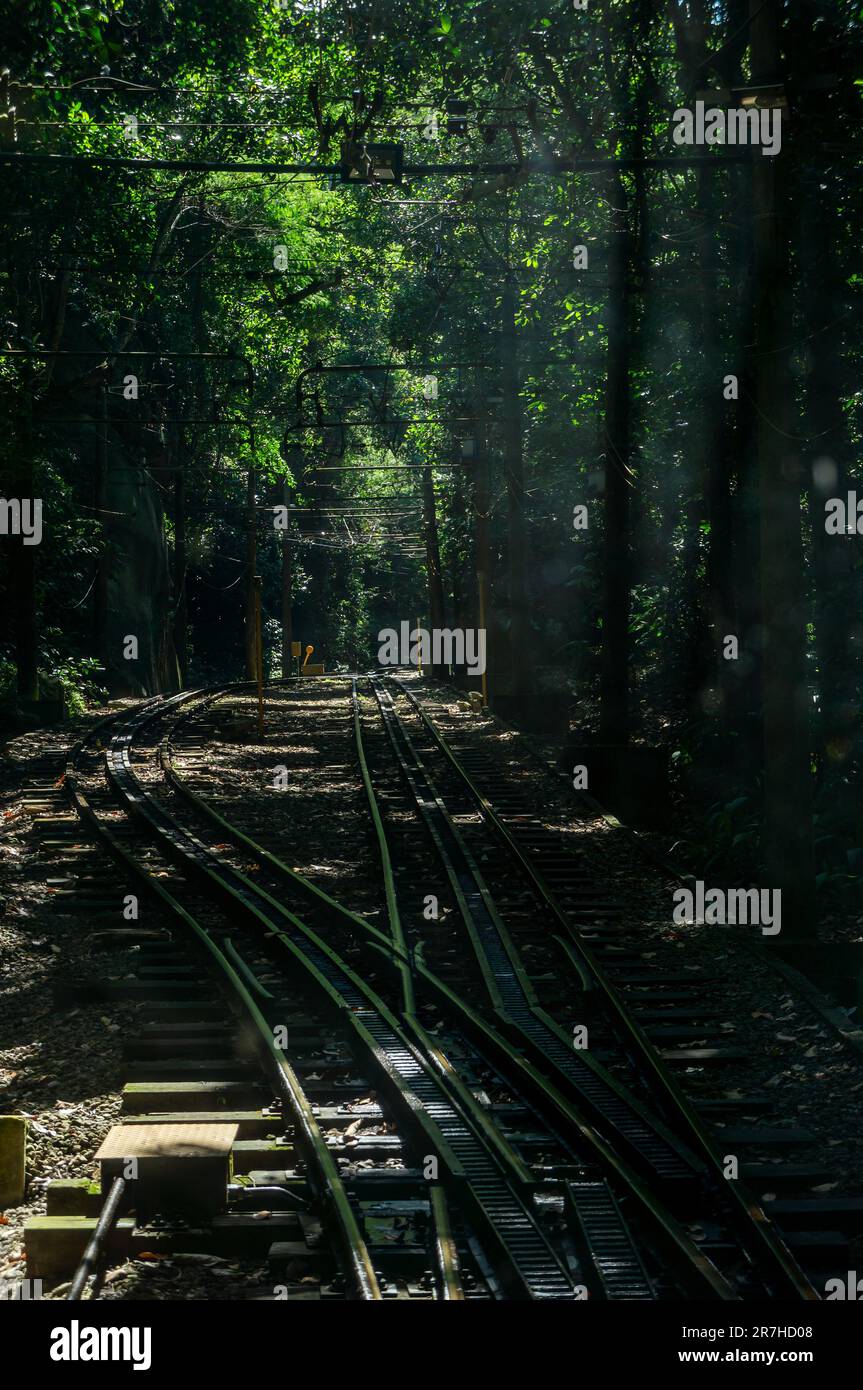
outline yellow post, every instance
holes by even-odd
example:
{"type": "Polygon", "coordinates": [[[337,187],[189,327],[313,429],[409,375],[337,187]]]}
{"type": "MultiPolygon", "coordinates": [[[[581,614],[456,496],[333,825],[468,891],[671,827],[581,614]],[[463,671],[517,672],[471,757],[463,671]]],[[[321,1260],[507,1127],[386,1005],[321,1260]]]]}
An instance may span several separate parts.
{"type": "Polygon", "coordinates": [[[25,1188],[26,1143],[28,1120],[24,1116],[2,1115],[0,1119],[0,1208],[12,1207],[24,1202],[25,1188]]]}
{"type": "Polygon", "coordinates": [[[420,631],[420,618],[416,619],[415,631],[417,632],[418,650],[418,673],[421,678],[423,673],[422,658],[422,649],[420,631]]]}
{"type": "MultiPolygon", "coordinates": [[[[484,631],[486,627],[486,571],[480,571],[478,575],[479,623],[480,629],[484,631]]],[[[482,702],[484,708],[488,707],[488,689],[487,670],[484,669],[481,676],[482,702]]]]}
{"type": "Polygon", "coordinates": [[[254,579],[255,648],[258,708],[258,737],[263,738],[264,734],[263,667],[262,629],[261,616],[261,577],[257,574],[254,579]]]}

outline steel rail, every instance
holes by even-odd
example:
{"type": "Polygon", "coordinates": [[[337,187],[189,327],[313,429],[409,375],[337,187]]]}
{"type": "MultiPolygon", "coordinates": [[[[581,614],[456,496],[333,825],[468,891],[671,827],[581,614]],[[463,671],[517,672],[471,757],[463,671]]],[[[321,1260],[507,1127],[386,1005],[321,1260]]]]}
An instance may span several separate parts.
{"type": "Polygon", "coordinates": [[[556,1083],[591,1113],[630,1157],[670,1182],[701,1177],[706,1173],[702,1161],[684,1146],[660,1118],[650,1113],[611,1073],[585,1051],[576,1050],[567,1036],[540,1006],[519,957],[481,875],[391,705],[386,705],[376,678],[370,680],[396,758],[419,813],[430,834],[448,876],[500,1025],[526,1048],[535,1064],[552,1070],[556,1083]],[[401,735],[415,765],[409,765],[398,743],[401,735]]]}
{"type": "MultiPolygon", "coordinates": [[[[383,877],[387,915],[393,945],[400,954],[407,956],[407,946],[397,900],[394,876],[389,848],[364,753],[357,690],[356,678],[352,678],[352,701],[355,743],[359,754],[360,771],[375,832],[383,877]]],[[[406,1014],[414,1014],[413,983],[410,970],[406,965],[404,972],[403,1001],[406,1014]]]]}
{"type": "Polygon", "coordinates": [[[459,1301],[464,1299],[457,1246],[453,1237],[446,1195],[443,1187],[435,1183],[430,1190],[430,1200],[435,1237],[435,1259],[440,1289],[440,1296],[443,1301],[459,1301]]]}
{"type": "Polygon", "coordinates": [[[415,695],[398,680],[393,680],[417,712],[423,724],[472,797],[483,818],[519,866],[541,904],[552,914],[604,1001],[609,1012],[642,1061],[647,1076],[677,1122],[684,1137],[702,1156],[713,1174],[729,1194],[739,1216],[741,1229],[750,1236],[749,1251],[757,1259],[767,1259],[779,1274],[783,1290],[805,1300],[818,1301],[819,1295],[757,1200],[739,1180],[725,1180],[723,1160],[694,1109],[662,1061],[655,1048],[631,1014],[591,949],[582,939],[549,884],[522,849],[488,799],[477,786],[415,695]]]}

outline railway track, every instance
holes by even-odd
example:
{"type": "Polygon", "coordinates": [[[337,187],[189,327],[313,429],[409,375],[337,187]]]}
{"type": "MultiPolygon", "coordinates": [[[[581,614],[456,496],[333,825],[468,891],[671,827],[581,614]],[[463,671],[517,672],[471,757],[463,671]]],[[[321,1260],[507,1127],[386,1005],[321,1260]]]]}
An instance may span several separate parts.
{"type": "MultiPolygon", "coordinates": [[[[582,1085],[580,1099],[592,1102],[591,1118],[588,1122],[547,1079],[531,1067],[528,1079],[541,1108],[553,1108],[556,1121],[565,1125],[581,1125],[582,1133],[595,1143],[598,1137],[595,1126],[596,1089],[619,1128],[613,1138],[626,1141],[631,1154],[640,1159],[643,1171],[651,1176],[653,1188],[677,1179],[680,1210],[692,1224],[697,1207],[692,1206],[693,1195],[703,1186],[705,1176],[698,1162],[689,1157],[683,1145],[675,1145],[672,1139],[666,1152],[678,1162],[663,1169],[653,1162],[657,1150],[658,1136],[667,1137],[668,1131],[659,1123],[652,1120],[634,1098],[628,1095],[599,1067],[588,1068],[588,1081],[594,1092],[586,1097],[582,1085]],[[638,1141],[644,1136],[647,1153],[639,1153],[638,1141]]],[[[448,1008],[451,1015],[459,1020],[467,1031],[475,1034],[483,1028],[475,1013],[466,1007],[464,999],[426,968],[419,954],[409,953],[420,985],[448,1008]]],[[[385,887],[392,942],[397,952],[405,952],[406,944],[400,918],[391,856],[381,831],[381,819],[373,797],[371,807],[378,828],[385,878],[385,887]]],[[[734,1297],[747,1271],[733,1267],[727,1280],[701,1254],[692,1260],[693,1267],[710,1268],[713,1279],[712,1292],[721,1291],[722,1296],[734,1297]]],[[[499,1059],[504,1054],[511,1073],[514,1067],[525,1070],[525,1062],[513,1045],[493,1030],[486,1029],[484,1041],[487,1053],[491,1049],[499,1059]]],[[[606,1172],[613,1171],[615,1178],[629,1184],[628,1192],[644,1192],[612,1148],[606,1148],[598,1157],[606,1172]]],[[[668,1211],[653,1206],[651,1216],[685,1243],[685,1230],[673,1221],[668,1211]]],[[[355,695],[354,722],[368,793],[371,789],[364,755],[355,695]]],[[[771,1274],[772,1283],[761,1284],[762,1296],[780,1287],[780,1276],[774,1268],[771,1274]]],[[[571,1080],[566,1069],[555,1076],[555,1080],[571,1080]]],[[[218,822],[228,833],[232,829],[222,818],[218,822]]],[[[556,1042],[561,1036],[552,1027],[549,1031],[556,1042]]],[[[373,931],[366,922],[362,928],[367,936],[373,931]]],[[[721,1232],[713,1244],[722,1246],[721,1232]]],[[[403,1007],[410,1010],[410,993],[403,1007]]],[[[412,992],[416,980],[412,979],[407,988],[412,992]]],[[[804,1277],[800,1274],[801,1286],[807,1288],[804,1277]]],[[[282,873],[287,872],[284,865],[276,865],[282,873]]],[[[797,1272],[791,1261],[792,1274],[796,1278],[797,1272]]],[[[310,884],[304,890],[315,893],[310,884]]]]}
{"type": "MultiPolygon", "coordinates": [[[[557,1253],[532,1207],[529,1175],[513,1151],[487,1123],[468,1090],[459,1084],[438,1049],[434,1064],[405,1033],[386,1002],[298,916],[245,874],[243,857],[216,852],[144,787],[131,762],[135,743],[148,734],[153,748],[160,727],[189,697],[140,711],[106,734],[107,786],[98,774],[102,751],[98,737],[83,741],[70,759],[66,780],[77,810],[126,869],[143,881],[206,950],[232,1007],[253,1030],[265,1075],[278,1086],[284,1116],[305,1159],[308,1185],[336,1242],[353,1292],[363,1298],[379,1298],[383,1287],[401,1295],[461,1297],[465,1294],[564,1299],[578,1296],[567,1262],[573,1263],[573,1237],[565,1233],[557,1253]],[[277,957],[280,981],[297,981],[336,1022],[350,1051],[338,1062],[351,1068],[351,1089],[371,1092],[371,1102],[360,1107],[360,1120],[395,1114],[407,1147],[423,1161],[422,1193],[370,1204],[345,1188],[294,1069],[304,1050],[291,1042],[293,1067],[272,1037],[281,1027],[296,1038],[296,1021],[285,1008],[254,999],[262,981],[249,961],[259,943],[262,959],[277,957]],[[361,1225],[382,1225],[388,1219],[398,1223],[403,1238],[373,1265],[361,1225]],[[403,1236],[425,1225],[428,1250],[403,1236]],[[118,825],[112,797],[130,814],[118,825]],[[389,1278],[384,1268],[396,1261],[402,1276],[389,1278]],[[457,1192],[453,1223],[447,1197],[457,1192]],[[149,847],[140,848],[142,828],[149,847]],[[236,943],[243,932],[242,954],[236,943]]],[[[315,1108],[332,1119],[341,1107],[345,1091],[322,1095],[315,1108]]],[[[584,1189],[582,1219],[600,1220],[596,1191],[584,1189]]],[[[319,1056],[320,1037],[315,1035],[306,1073],[320,1083],[319,1056]]],[[[386,1168],[377,1187],[382,1199],[394,1186],[386,1168]]],[[[182,1059],[163,1060],[159,1072],[173,1072],[182,1059]]],[[[275,1196],[290,1197],[290,1185],[275,1196]]],[[[261,1194],[271,1204],[274,1193],[261,1194]]]]}
{"type": "MultiPolygon", "coordinates": [[[[390,999],[422,1049],[444,1069],[451,1086],[458,1086],[463,1101],[473,1109],[479,1125],[488,1129],[488,1119],[468,1089],[459,1080],[459,1075],[479,1075],[510,1092],[521,1089],[520,1101],[496,1108],[527,1115],[533,1132],[520,1138],[549,1149],[548,1124],[575,1132],[585,1153],[580,1164],[591,1163],[596,1174],[610,1170],[653,1233],[647,1240],[667,1248],[682,1268],[680,1288],[720,1297],[735,1297],[733,1286],[723,1279],[625,1162],[605,1145],[586,1116],[542,1077],[508,1040],[482,1020],[461,997],[417,959],[407,956],[399,931],[391,878],[384,876],[393,933],[391,939],[334,900],[238,829],[189,788],[174,766],[164,740],[161,753],[171,783],[219,833],[253,854],[283,900],[286,889],[305,900],[305,918],[317,915],[321,934],[351,932],[359,949],[372,959],[387,958],[398,996],[390,999]],[[426,994],[444,1000],[460,1026],[452,1041],[460,1058],[458,1074],[414,1011],[415,984],[421,984],[426,994]]],[[[584,1228],[590,1227],[593,1235],[587,1250],[587,1263],[602,1275],[595,1291],[606,1296],[643,1297],[649,1285],[631,1280],[639,1265],[614,1195],[598,1178],[592,1182],[569,1182],[570,1171],[583,1178],[577,1154],[570,1154],[564,1165],[542,1164],[542,1180],[557,1187],[553,1206],[564,1213],[572,1206],[573,1221],[584,1245],[584,1228]]],[[[679,1176],[689,1176],[683,1166],[679,1176]]]]}
{"type": "MultiPolygon", "coordinates": [[[[425,1049],[404,1036],[385,1002],[368,989],[302,921],[242,874],[242,864],[228,864],[145,790],[132,766],[131,754],[144,729],[150,729],[150,752],[159,726],[185,699],[146,709],[113,729],[105,751],[110,789],[132,815],[120,817],[101,777],[101,735],[85,740],[68,762],[66,784],[79,814],[100,834],[127,872],[156,889],[159,898],[210,951],[222,945],[216,961],[225,982],[236,991],[229,965],[241,965],[233,974],[252,978],[246,959],[238,958],[230,926],[213,920],[212,909],[194,897],[199,885],[230,905],[235,920],[239,902],[258,929],[264,920],[271,928],[268,948],[293,946],[292,954],[337,1004],[342,1023],[348,1010],[354,1052],[365,1053],[375,1081],[390,1093],[428,1159],[445,1162],[447,1185],[456,1189],[455,1224],[464,1223],[464,1255],[441,1268],[441,1251],[456,1250],[444,1185],[433,1182],[423,1195],[433,1226],[433,1245],[440,1271],[438,1286],[450,1295],[472,1282],[487,1293],[530,1298],[580,1296],[582,1290],[618,1297],[651,1297],[652,1287],[614,1199],[603,1182],[593,1179],[571,1148],[537,1122],[531,1139],[543,1141],[545,1169],[555,1164],[565,1180],[558,1198],[538,1204],[532,1174],[477,1102],[435,1040],[425,1038],[425,1049]],[[474,1264],[479,1274],[464,1280],[456,1271],[474,1264]],[[589,1265],[586,1285],[577,1284],[572,1274],[589,1265]],[[142,823],[149,832],[142,848],[139,831],[142,823]]],[[[137,1083],[131,1092],[139,1100],[142,1087],[163,1085],[176,1063],[162,1059],[160,1081],[137,1083]]],[[[325,920],[338,906],[312,893],[311,900],[325,920]]],[[[267,1028],[258,1026],[262,1047],[267,1028]]],[[[247,1015],[254,1000],[243,1001],[247,1015]]],[[[414,1036],[424,1038],[418,1022],[414,1036]]]]}
{"type": "MultiPolygon", "coordinates": [[[[458,1037],[460,1061],[457,1069],[442,1050],[439,1040],[430,1037],[414,1012],[413,985],[407,960],[393,956],[388,960],[392,979],[387,1003],[376,999],[378,1014],[374,1038],[383,1048],[391,1069],[405,1068],[405,1037],[394,1021],[398,1011],[411,1036],[407,1043],[413,1055],[409,1073],[415,1077],[409,1104],[415,1114],[419,1098],[462,1164],[468,1182],[460,1200],[485,1233],[487,1243],[497,1250],[497,1266],[507,1268],[507,1231],[511,1231],[515,1249],[525,1248],[528,1269],[536,1261],[549,1265],[536,1244],[537,1229],[530,1209],[536,1183],[528,1169],[461,1079],[466,1069],[482,1067],[486,1078],[501,1084],[487,1060],[475,1052],[469,1057],[466,1037],[458,1037]],[[515,1205],[477,1146],[477,1136],[496,1160],[503,1157],[520,1194],[515,1205]],[[416,1076],[416,1052],[432,1061],[432,1089],[428,1077],[416,1076]]],[[[587,1180],[584,1163],[535,1115],[533,1141],[542,1145],[546,1169],[556,1171],[563,1182],[558,1200],[544,1203],[553,1225],[568,1227],[575,1233],[564,1240],[564,1251],[574,1269],[579,1268],[578,1245],[585,1256],[585,1229],[590,1227],[593,1236],[588,1255],[596,1290],[608,1296],[649,1297],[650,1286],[611,1194],[601,1182],[587,1180]]],[[[387,938],[275,859],[182,785],[162,742],[162,758],[172,784],[217,831],[254,855],[260,870],[269,875],[273,893],[284,906],[287,892],[297,901],[307,923],[314,920],[319,945],[350,930],[358,950],[387,947],[387,938]]],[[[548,1284],[548,1268],[533,1285],[525,1278],[508,1276],[503,1286],[512,1296],[568,1297],[559,1281],[548,1284]]],[[[451,1177],[459,1175],[458,1164],[448,1163],[451,1177]]],[[[262,889],[261,875],[256,873],[256,886],[262,889]]]]}
{"type": "MultiPolygon", "coordinates": [[[[637,973],[631,996],[601,950],[610,929],[598,891],[540,835],[535,814],[464,749],[455,749],[412,693],[389,681],[348,684],[329,738],[343,718],[355,742],[362,797],[349,807],[350,851],[372,880],[380,911],[354,912],[267,847],[266,826],[250,832],[205,797],[204,743],[220,729],[219,699],[242,688],[220,688],[147,704],[88,733],[69,755],[65,784],[77,814],[123,875],[157,902],[170,939],[142,951],[144,998],[148,998],[123,1104],[135,1124],[236,1123],[237,1134],[222,1220],[258,1227],[249,1248],[290,1296],[308,1296],[289,1269],[315,1267],[322,1298],[517,1298],[530,1300],[818,1297],[793,1252],[745,1187],[724,1181],[720,1152],[644,1026],[646,1006],[675,989],[637,973]],[[556,993],[542,983],[548,949],[555,951],[556,993]],[[590,1049],[573,1046],[573,1028],[589,1021],[590,1049]],[[573,900],[590,903],[590,931],[573,909],[573,900]],[[251,1095],[260,1105],[243,1111],[230,1095],[251,1095]],[[369,869],[369,825],[380,869],[369,869]],[[527,968],[525,947],[543,948],[527,968]]],[[[86,1259],[86,1275],[139,1239],[134,1187],[114,1197],[115,1212],[86,1259]]],[[[113,1191],[103,1165],[103,1198],[113,1191]]]]}

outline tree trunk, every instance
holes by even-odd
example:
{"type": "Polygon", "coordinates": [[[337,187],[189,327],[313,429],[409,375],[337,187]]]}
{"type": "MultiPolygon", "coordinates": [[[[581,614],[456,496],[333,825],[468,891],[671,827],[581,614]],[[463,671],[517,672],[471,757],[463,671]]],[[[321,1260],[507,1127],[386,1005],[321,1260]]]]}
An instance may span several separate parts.
{"type": "Polygon", "coordinates": [[[622,744],[629,740],[629,680],[630,540],[629,536],[631,425],[630,400],[630,312],[629,270],[631,245],[628,202],[622,179],[617,171],[611,175],[612,228],[610,238],[608,303],[607,310],[607,372],[603,434],[604,476],[604,522],[602,624],[600,687],[600,738],[603,743],[622,744]]]}
{"type": "Polygon", "coordinates": [[[175,535],[173,584],[174,594],[174,606],[173,642],[177,663],[181,689],[185,688],[188,678],[188,614],[186,581],[187,559],[186,506],[186,453],[180,437],[175,458],[174,493],[174,531],[175,535]]]}
{"type": "Polygon", "coordinates": [[[815,189],[809,189],[810,206],[804,207],[801,258],[804,269],[807,332],[817,344],[808,354],[805,387],[807,433],[814,445],[806,450],[806,478],[810,515],[819,688],[818,745],[822,759],[839,766],[850,756],[859,724],[858,705],[859,678],[849,645],[849,612],[853,603],[853,540],[826,534],[825,503],[829,497],[846,497],[849,485],[848,444],[842,401],[842,326],[846,316],[841,310],[843,277],[835,250],[824,250],[823,227],[829,224],[829,210],[817,208],[815,189]]]}
{"type": "Polygon", "coordinates": [[[695,561],[704,555],[703,587],[699,564],[688,580],[698,594],[693,603],[693,626],[689,634],[689,713],[691,719],[707,720],[713,736],[727,729],[729,661],[723,656],[723,638],[735,634],[732,619],[731,572],[732,538],[730,507],[728,441],[724,420],[722,331],[718,291],[719,258],[717,254],[718,204],[715,169],[704,165],[698,172],[697,213],[699,230],[697,340],[702,345],[698,391],[698,467],[695,481],[697,498],[703,498],[703,509],[695,503],[692,520],[697,526],[695,561]],[[702,517],[709,523],[706,549],[701,542],[700,525],[702,517]],[[707,690],[714,689],[719,700],[716,706],[705,704],[707,690]]]}
{"type": "MultiPolygon", "coordinates": [[[[803,211],[796,245],[802,281],[807,343],[804,359],[806,420],[805,477],[808,493],[819,699],[816,743],[822,770],[847,766],[860,734],[859,707],[860,670],[848,614],[854,610],[854,540],[826,534],[825,502],[831,497],[847,496],[852,455],[843,401],[854,394],[849,367],[848,327],[853,321],[853,300],[848,288],[850,243],[843,241],[841,220],[835,218],[835,200],[841,196],[842,172],[832,167],[821,178],[799,177],[795,190],[803,211]]],[[[815,5],[803,4],[792,13],[791,55],[796,78],[822,76],[824,39],[818,42],[815,5]]],[[[803,98],[806,104],[798,169],[811,169],[819,154],[824,126],[834,118],[828,89],[820,92],[811,82],[803,98]]]]}
{"type": "Polygon", "coordinates": [[[106,524],[106,505],[109,456],[108,435],[108,392],[106,383],[101,390],[101,405],[96,457],[94,496],[95,521],[99,529],[99,534],[93,597],[93,621],[95,650],[99,661],[107,674],[109,661],[108,642],[108,544],[106,524]]]}
{"type": "Polygon", "coordinates": [[[756,454],[755,365],[750,346],[756,333],[756,272],[752,233],[754,216],[752,176],[749,167],[742,166],[730,172],[737,215],[737,232],[732,241],[732,283],[737,289],[734,304],[736,334],[741,345],[733,371],[738,379],[738,401],[726,403],[726,426],[729,438],[729,475],[737,480],[731,504],[733,535],[731,587],[735,634],[739,637],[739,660],[724,662],[729,702],[729,727],[732,739],[732,763],[738,781],[754,790],[763,778],[763,743],[761,735],[762,643],[758,581],[760,570],[759,508],[756,454]]]}
{"type": "MultiPolygon", "coordinates": [[[[12,553],[16,559],[13,591],[16,613],[16,665],[18,694],[23,700],[38,701],[38,650],[35,558],[36,546],[24,544],[23,527],[21,534],[13,543],[12,553]]],[[[33,407],[32,383],[28,376],[24,389],[23,413],[16,494],[23,505],[25,499],[33,500],[34,487],[32,411],[33,407]]]]}
{"type": "MultiPolygon", "coordinates": [[[[764,636],[762,699],[764,750],[764,887],[782,891],[783,930],[788,937],[801,936],[813,932],[809,699],[805,676],[806,613],[800,503],[803,481],[793,416],[794,382],[791,366],[792,315],[788,226],[792,211],[786,193],[786,149],[779,160],[753,155],[756,287],[755,398],[758,419],[755,426],[759,483],[761,562],[761,624],[764,636]]],[[[780,0],[751,0],[752,81],[767,84],[780,80],[780,0]]]]}
{"type": "MultiPolygon", "coordinates": [[[[21,700],[38,700],[38,645],[35,556],[36,546],[24,545],[23,528],[21,534],[12,540],[10,551],[11,596],[14,606],[14,637],[17,691],[21,700]]],[[[12,496],[17,497],[23,506],[25,499],[34,500],[34,459],[33,404],[35,378],[25,360],[20,380],[20,437],[12,448],[12,496]]],[[[17,347],[28,347],[34,339],[34,317],[31,299],[31,274],[27,267],[35,253],[32,241],[32,229],[27,225],[22,238],[13,236],[7,252],[17,292],[17,347]]],[[[24,89],[19,88],[16,95],[17,123],[14,128],[11,119],[1,122],[4,147],[11,148],[13,128],[20,143],[25,145],[31,126],[24,122],[29,115],[30,98],[24,89]]],[[[8,102],[8,77],[4,90],[8,102]]]]}
{"type": "Polygon", "coordinates": [[[515,319],[515,281],[512,272],[507,272],[502,301],[502,332],[501,349],[504,404],[504,467],[508,502],[510,642],[512,691],[518,711],[523,710],[527,697],[528,615],[527,611],[525,510],[523,448],[523,428],[518,361],[518,347],[515,319]]]}

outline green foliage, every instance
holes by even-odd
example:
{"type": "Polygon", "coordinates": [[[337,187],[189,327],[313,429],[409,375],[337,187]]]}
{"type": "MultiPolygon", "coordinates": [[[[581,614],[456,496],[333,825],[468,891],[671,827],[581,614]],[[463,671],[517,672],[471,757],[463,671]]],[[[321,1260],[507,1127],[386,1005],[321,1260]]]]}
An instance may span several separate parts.
{"type": "MultiPolygon", "coordinates": [[[[94,658],[63,655],[53,646],[43,650],[39,673],[40,698],[50,701],[62,701],[67,716],[76,717],[95,705],[103,704],[107,698],[107,691],[100,682],[102,668],[94,658]]],[[[0,657],[0,720],[13,721],[18,707],[15,663],[10,657],[0,657]]],[[[49,635],[54,640],[61,635],[55,630],[49,635]]]]}
{"type": "Polygon", "coordinates": [[[756,870],[760,845],[760,820],[757,807],[749,796],[742,795],[725,802],[716,802],[709,807],[703,820],[692,834],[677,841],[674,848],[696,873],[703,874],[718,870],[731,881],[749,882],[756,870]]]}
{"type": "Polygon", "coordinates": [[[103,704],[107,701],[108,691],[99,681],[103,673],[100,664],[95,658],[66,656],[50,667],[47,674],[49,683],[57,682],[62,692],[67,712],[70,716],[80,715],[93,706],[103,704]]]}
{"type": "MultiPolygon", "coordinates": [[[[365,668],[380,627],[428,613],[421,515],[425,464],[437,512],[448,622],[476,618],[475,510],[457,439],[470,434],[485,448],[492,483],[489,518],[494,614],[506,643],[513,516],[525,516],[530,650],[538,686],[570,700],[584,729],[597,725],[603,574],[619,562],[631,581],[628,620],[636,734],[672,746],[678,784],[706,813],[687,845],[695,864],[744,870],[758,858],[758,770],[742,750],[753,689],[732,684],[717,659],[717,555],[728,546],[731,620],[744,626],[757,527],[748,433],[724,419],[729,539],[723,541],[717,499],[705,494],[705,381],[752,344],[746,183],[725,169],[711,182],[689,167],[667,171],[669,113],[701,82],[745,86],[748,60],[739,4],[705,6],[704,34],[680,15],[693,7],[600,0],[578,14],[568,0],[389,0],[383,5],[341,0],[281,7],[272,0],[17,0],[7,55],[19,92],[26,147],[63,155],[239,164],[336,165],[342,141],[355,134],[403,142],[408,165],[544,162],[542,174],[409,174],[399,188],[350,187],[324,174],[63,164],[7,169],[9,273],[0,284],[8,343],[94,352],[91,360],[29,370],[0,359],[2,483],[16,478],[23,401],[38,401],[31,454],[50,538],[37,564],[39,610],[59,631],[44,641],[43,667],[81,707],[100,698],[92,617],[96,560],[137,565],[155,611],[151,644],[171,669],[179,472],[185,484],[186,581],[194,679],[241,672],[247,472],[253,469],[268,658],[275,663],[281,617],[281,538],[270,523],[285,481],[293,508],[294,630],[329,667],[365,668]],[[626,272],[630,458],[618,460],[608,436],[609,337],[619,282],[612,231],[625,205],[634,246],[626,272]],[[485,410],[502,377],[502,313],[507,277],[514,293],[526,496],[515,497],[504,461],[509,403],[485,410]],[[622,539],[605,534],[606,470],[626,469],[632,527],[622,539]],[[115,506],[95,497],[103,361],[108,364],[107,471],[115,506]],[[122,350],[145,352],[140,403],[124,402],[122,350]],[[133,513],[153,513],[149,543],[127,558],[133,513]],[[314,365],[389,363],[391,372],[322,373],[298,379],[314,365]],[[468,103],[468,135],[447,131],[447,98],[468,103]],[[651,160],[646,177],[607,168],[613,155],[651,160]],[[687,38],[704,40],[709,61],[688,72],[687,38]],[[589,531],[573,535],[573,504],[589,506],[589,531]],[[429,364],[436,366],[437,399],[422,395],[429,364]],[[588,247],[588,269],[574,269],[573,247],[588,247]],[[132,115],[140,122],[134,144],[124,128],[132,115]],[[590,167],[555,170],[572,155],[590,167]]],[[[830,240],[823,258],[836,263],[839,289],[821,325],[806,322],[820,282],[805,275],[806,238],[796,236],[795,407],[809,403],[813,357],[849,349],[831,420],[843,419],[849,460],[861,438],[860,343],[848,331],[860,287],[855,232],[863,208],[851,171],[860,127],[846,101],[859,25],[851,6],[809,5],[820,72],[842,71],[824,102],[798,83],[805,132],[824,130],[850,157],[830,162],[818,191],[792,168],[794,202],[830,240]]],[[[859,611],[861,567],[817,595],[810,545],[806,563],[821,610],[810,637],[811,678],[853,704],[860,681],[853,639],[831,661],[818,646],[827,613],[859,611]]],[[[857,873],[854,786],[823,775],[822,885],[857,873]]],[[[798,52],[805,17],[785,7],[798,52]]],[[[826,450],[819,424],[798,436],[826,450]]]]}

